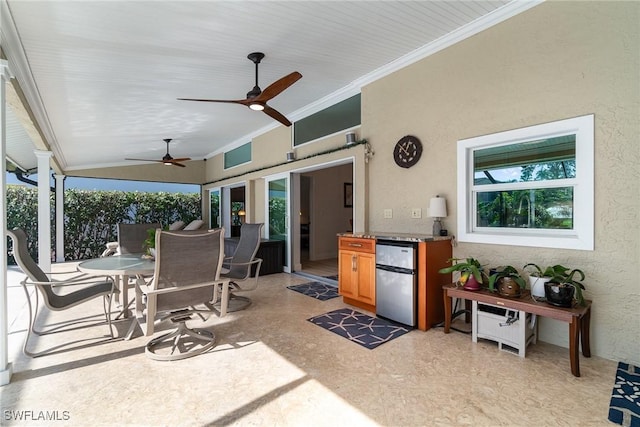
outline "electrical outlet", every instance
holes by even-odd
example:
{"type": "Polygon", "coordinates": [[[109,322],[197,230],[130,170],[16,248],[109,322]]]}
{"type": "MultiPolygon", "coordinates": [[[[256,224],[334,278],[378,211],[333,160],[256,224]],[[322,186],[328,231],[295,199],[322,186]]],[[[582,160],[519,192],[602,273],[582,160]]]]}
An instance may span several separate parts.
{"type": "Polygon", "coordinates": [[[411,212],[411,218],[418,219],[419,219],[422,217],[421,212],[421,208],[413,208],[411,212]]]}
{"type": "Polygon", "coordinates": [[[383,213],[383,217],[387,219],[393,218],[392,209],[384,209],[383,213]]]}

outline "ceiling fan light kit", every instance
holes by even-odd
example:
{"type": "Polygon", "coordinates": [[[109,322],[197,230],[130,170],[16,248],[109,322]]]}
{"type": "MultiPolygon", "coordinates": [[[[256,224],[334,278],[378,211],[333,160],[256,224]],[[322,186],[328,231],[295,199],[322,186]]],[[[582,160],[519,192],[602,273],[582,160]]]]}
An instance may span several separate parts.
{"type": "Polygon", "coordinates": [[[300,73],[295,71],[281,78],[267,87],[263,92],[258,84],[258,66],[265,55],[261,52],[253,52],[246,57],[255,64],[255,85],[252,90],[247,93],[246,99],[234,100],[195,99],[191,98],[178,98],[178,100],[221,103],[234,103],[246,106],[255,111],[262,111],[285,126],[289,127],[292,123],[281,113],[266,104],[267,102],[278,95],[293,84],[303,76],[300,73]]]}

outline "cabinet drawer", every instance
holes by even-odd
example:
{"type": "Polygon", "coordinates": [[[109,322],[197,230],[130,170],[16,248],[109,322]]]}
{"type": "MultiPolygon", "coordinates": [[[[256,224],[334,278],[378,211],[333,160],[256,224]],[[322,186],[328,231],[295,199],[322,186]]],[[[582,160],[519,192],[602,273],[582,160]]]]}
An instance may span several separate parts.
{"type": "Polygon", "coordinates": [[[371,253],[375,253],[375,239],[356,238],[340,237],[339,240],[339,250],[347,250],[354,251],[371,253]]]}

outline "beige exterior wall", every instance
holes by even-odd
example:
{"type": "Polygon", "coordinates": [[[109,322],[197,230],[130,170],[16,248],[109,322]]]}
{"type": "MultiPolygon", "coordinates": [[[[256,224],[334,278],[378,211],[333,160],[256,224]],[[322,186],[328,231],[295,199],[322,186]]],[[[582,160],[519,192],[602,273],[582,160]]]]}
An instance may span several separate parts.
{"type": "MultiPolygon", "coordinates": [[[[453,249],[456,257],[474,256],[487,265],[561,264],[585,270],[586,297],[594,301],[591,329],[591,346],[593,355],[640,364],[640,288],[633,268],[640,260],[640,222],[636,219],[640,206],[640,144],[640,25],[640,2],[567,2],[549,1],[365,87],[362,91],[362,125],[357,134],[370,142],[376,155],[367,163],[363,145],[282,165],[286,152],[291,150],[291,128],[280,127],[253,140],[253,162],[224,172],[221,154],[206,161],[205,189],[245,181],[251,184],[252,219],[264,223],[265,187],[264,176],[352,158],[354,167],[354,230],[430,233],[432,224],[427,211],[428,199],[437,194],[447,198],[448,215],[443,224],[456,235],[456,144],[461,139],[588,114],[595,114],[595,251],[581,251],[460,243],[453,249]],[[412,169],[397,168],[392,157],[393,145],[407,133],[419,137],[425,146],[421,161],[412,169]],[[422,219],[411,219],[411,208],[422,208],[422,219]],[[383,209],[393,208],[393,219],[383,219],[383,209]]],[[[548,319],[540,319],[540,340],[568,347],[568,325],[548,319]]],[[[345,144],[342,133],[296,149],[298,159],[345,144]]]]}
{"type": "MultiPolygon", "coordinates": [[[[591,353],[606,358],[640,362],[640,289],[634,268],[640,260],[640,223],[637,219],[640,202],[639,148],[640,98],[640,2],[546,2],[520,15],[370,85],[363,89],[363,136],[370,141],[376,153],[369,165],[369,204],[371,229],[385,231],[430,232],[432,221],[424,215],[422,220],[410,219],[410,208],[421,207],[425,213],[429,198],[437,194],[447,197],[448,215],[444,222],[452,234],[456,234],[456,144],[461,139],[588,114],[595,114],[595,251],[564,250],[460,243],[454,250],[455,257],[474,256],[487,265],[513,265],[519,268],[528,262],[546,265],[557,263],[583,269],[587,275],[586,296],[594,301],[591,329],[591,353]],[[424,144],[423,157],[415,167],[408,170],[397,167],[392,158],[393,145],[405,134],[416,135],[424,144]],[[383,219],[384,208],[393,208],[393,219],[383,219]]],[[[568,325],[548,319],[541,319],[540,340],[568,347],[568,325]]]]}
{"type": "Polygon", "coordinates": [[[354,231],[364,231],[367,227],[366,199],[367,167],[365,152],[365,145],[357,145],[350,147],[345,147],[345,134],[341,133],[295,148],[297,161],[286,163],[286,153],[293,150],[291,144],[291,135],[292,129],[281,126],[265,134],[255,138],[252,142],[252,162],[223,171],[223,154],[217,155],[206,161],[206,183],[203,189],[232,185],[243,182],[254,186],[253,203],[249,209],[251,217],[257,222],[265,222],[265,177],[292,171],[301,172],[309,168],[328,167],[343,163],[349,162],[353,164],[354,204],[354,231]],[[319,154],[327,151],[333,151],[325,154],[319,154]]]}
{"type": "Polygon", "coordinates": [[[137,180],[178,183],[193,184],[202,184],[205,179],[205,161],[201,160],[193,160],[185,163],[185,168],[164,165],[159,163],[155,163],[117,167],[67,171],[65,174],[69,176],[99,178],[107,178],[131,180],[137,180]]]}

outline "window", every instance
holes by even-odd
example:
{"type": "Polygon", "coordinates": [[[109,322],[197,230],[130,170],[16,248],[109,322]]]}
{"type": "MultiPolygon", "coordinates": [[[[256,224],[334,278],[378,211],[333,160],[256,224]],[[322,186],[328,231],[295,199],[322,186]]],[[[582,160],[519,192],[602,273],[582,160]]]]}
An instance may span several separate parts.
{"type": "Polygon", "coordinates": [[[252,158],[252,144],[253,143],[249,142],[231,150],[224,153],[224,169],[228,169],[239,165],[251,162],[252,158]]]}
{"type": "Polygon", "coordinates": [[[357,126],[361,124],[361,95],[358,94],[322,110],[303,119],[296,121],[294,125],[294,139],[293,146],[296,147],[308,142],[357,126]]]}
{"type": "Polygon", "coordinates": [[[458,240],[467,242],[589,250],[593,250],[594,152],[594,115],[580,117],[472,138],[458,141],[458,240]]]}

